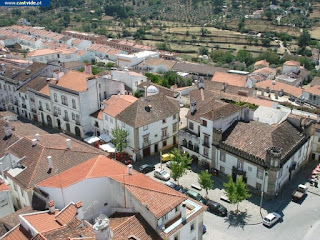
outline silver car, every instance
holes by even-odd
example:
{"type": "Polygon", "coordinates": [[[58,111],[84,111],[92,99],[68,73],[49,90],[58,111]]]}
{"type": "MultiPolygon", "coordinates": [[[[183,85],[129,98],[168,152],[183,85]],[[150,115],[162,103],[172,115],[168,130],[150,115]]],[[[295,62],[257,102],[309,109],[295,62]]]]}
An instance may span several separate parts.
{"type": "Polygon", "coordinates": [[[168,174],[165,170],[161,169],[156,169],[154,172],[154,177],[157,178],[161,180],[168,181],[170,178],[169,172],[168,174]]]}
{"type": "Polygon", "coordinates": [[[263,220],[263,224],[269,227],[273,226],[276,223],[281,219],[281,217],[278,213],[274,212],[272,213],[270,213],[265,216],[263,220]]]}

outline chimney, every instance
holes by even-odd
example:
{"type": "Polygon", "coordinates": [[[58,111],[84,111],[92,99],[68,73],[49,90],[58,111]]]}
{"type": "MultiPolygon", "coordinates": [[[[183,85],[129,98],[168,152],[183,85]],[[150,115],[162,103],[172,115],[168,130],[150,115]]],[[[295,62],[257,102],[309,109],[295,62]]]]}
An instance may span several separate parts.
{"type": "Polygon", "coordinates": [[[6,70],[6,67],[4,63],[2,63],[1,66],[2,70],[1,68],[2,72],[2,74],[4,74],[6,70]]]}
{"type": "Polygon", "coordinates": [[[82,202],[80,201],[76,203],[75,206],[77,210],[77,218],[82,221],[83,219],[84,221],[84,215],[82,202]]]}
{"type": "Polygon", "coordinates": [[[194,100],[193,99],[190,105],[190,109],[191,115],[194,115],[195,114],[197,110],[196,101],[194,100]]]}
{"type": "Polygon", "coordinates": [[[110,228],[110,224],[109,220],[105,215],[101,214],[96,218],[95,223],[93,226],[93,230],[95,234],[96,240],[111,240],[112,236],[113,238],[113,233],[111,229],[110,228]]]}
{"type": "Polygon", "coordinates": [[[85,63],[85,73],[93,75],[92,74],[92,68],[91,64],[87,63],[86,65],[85,63]]]}
{"type": "Polygon", "coordinates": [[[186,203],[183,202],[182,205],[181,210],[181,214],[182,222],[185,222],[186,220],[186,203]]]}
{"type": "Polygon", "coordinates": [[[32,139],[32,146],[36,146],[37,142],[37,139],[32,139]]]}
{"type": "Polygon", "coordinates": [[[8,121],[7,120],[4,126],[5,133],[5,137],[8,138],[12,135],[12,128],[8,121]]]}
{"type": "Polygon", "coordinates": [[[52,169],[53,167],[52,160],[52,156],[48,156],[47,158],[49,167],[49,169],[52,169]]]}
{"type": "Polygon", "coordinates": [[[52,200],[48,202],[49,210],[50,213],[53,214],[55,213],[55,202],[52,200]]]}
{"type": "Polygon", "coordinates": [[[35,134],[35,136],[38,142],[40,139],[40,134],[35,134]]]}
{"type": "Polygon", "coordinates": [[[131,175],[132,175],[132,171],[133,167],[130,163],[127,168],[128,168],[128,174],[131,175]]]}
{"type": "Polygon", "coordinates": [[[67,149],[71,149],[71,139],[66,139],[67,149]]]}
{"type": "Polygon", "coordinates": [[[4,163],[0,162],[0,169],[3,181],[5,179],[4,175],[3,166],[2,164],[4,163]]]}
{"type": "Polygon", "coordinates": [[[145,92],[144,96],[146,99],[147,95],[147,86],[144,86],[145,90],[145,91],[144,94],[145,92]]]}
{"type": "Polygon", "coordinates": [[[202,77],[201,76],[199,80],[198,87],[200,89],[204,89],[204,78],[202,77]]]}

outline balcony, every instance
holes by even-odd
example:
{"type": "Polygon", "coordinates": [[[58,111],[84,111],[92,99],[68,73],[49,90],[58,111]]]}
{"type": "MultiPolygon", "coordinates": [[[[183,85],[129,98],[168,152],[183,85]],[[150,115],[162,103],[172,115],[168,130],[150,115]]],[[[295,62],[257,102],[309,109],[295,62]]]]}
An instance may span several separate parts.
{"type": "Polygon", "coordinates": [[[22,104],[22,108],[26,109],[26,104],[22,104]]]}
{"type": "Polygon", "coordinates": [[[64,115],[63,120],[68,122],[69,121],[69,117],[65,116],[64,115]]]}
{"type": "Polygon", "coordinates": [[[163,140],[169,137],[167,133],[166,135],[162,135],[161,138],[163,140]]]}
{"type": "Polygon", "coordinates": [[[18,101],[16,101],[15,100],[14,105],[18,106],[18,101]]]}
{"type": "Polygon", "coordinates": [[[39,110],[42,111],[43,111],[43,107],[41,106],[39,106],[39,110]]]}
{"type": "Polygon", "coordinates": [[[55,111],[53,115],[56,117],[58,117],[58,113],[56,112],[55,111]]]}
{"type": "Polygon", "coordinates": [[[37,113],[36,109],[32,109],[30,110],[34,113],[37,113]]]}
{"type": "Polygon", "coordinates": [[[245,178],[246,177],[246,173],[243,169],[233,166],[232,168],[232,172],[236,174],[237,175],[241,175],[245,178]]]}
{"type": "Polygon", "coordinates": [[[192,132],[186,128],[185,129],[179,130],[179,144],[184,147],[196,153],[199,153],[200,138],[197,134],[192,132]]]}
{"type": "Polygon", "coordinates": [[[81,121],[75,121],[75,124],[79,126],[81,125],[80,122],[81,121]]]}

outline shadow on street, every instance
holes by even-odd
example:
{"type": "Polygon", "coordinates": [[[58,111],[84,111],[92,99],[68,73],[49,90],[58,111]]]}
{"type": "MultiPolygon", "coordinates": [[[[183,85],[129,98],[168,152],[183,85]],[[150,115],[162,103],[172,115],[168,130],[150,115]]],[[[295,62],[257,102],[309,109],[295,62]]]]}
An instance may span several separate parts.
{"type": "Polygon", "coordinates": [[[247,212],[241,212],[237,213],[234,211],[230,211],[228,215],[225,219],[225,223],[226,221],[229,225],[228,228],[232,227],[236,228],[239,227],[243,229],[246,224],[247,224],[247,220],[249,220],[251,216],[252,215],[248,215],[247,212]]]}

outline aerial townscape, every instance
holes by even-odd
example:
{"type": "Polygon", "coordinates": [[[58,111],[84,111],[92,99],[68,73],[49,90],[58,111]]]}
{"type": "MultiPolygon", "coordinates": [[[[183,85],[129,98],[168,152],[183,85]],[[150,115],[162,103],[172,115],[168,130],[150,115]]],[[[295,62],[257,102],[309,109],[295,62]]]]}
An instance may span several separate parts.
{"type": "Polygon", "coordinates": [[[0,240],[7,240],[271,240],[314,240],[320,238],[320,0],[61,0],[5,1],[0,1],[0,240]]]}

